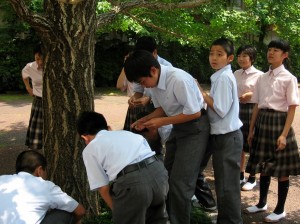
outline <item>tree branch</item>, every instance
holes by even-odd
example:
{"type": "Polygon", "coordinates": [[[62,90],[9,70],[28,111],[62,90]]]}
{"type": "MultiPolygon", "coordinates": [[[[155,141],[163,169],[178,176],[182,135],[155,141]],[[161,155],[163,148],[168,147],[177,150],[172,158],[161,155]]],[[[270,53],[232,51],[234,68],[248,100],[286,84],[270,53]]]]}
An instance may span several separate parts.
{"type": "Polygon", "coordinates": [[[196,0],[183,2],[175,3],[166,3],[147,1],[136,0],[128,2],[123,2],[111,0],[109,2],[111,3],[113,7],[111,11],[112,12],[101,14],[98,18],[97,24],[99,28],[99,26],[107,24],[111,22],[115,19],[118,14],[124,14],[129,11],[133,9],[140,8],[144,8],[154,10],[169,10],[181,8],[184,9],[197,7],[204,4],[209,3],[212,1],[210,0],[196,0]]]}
{"type": "Polygon", "coordinates": [[[51,28],[51,27],[48,20],[44,17],[41,16],[37,14],[32,13],[28,8],[25,3],[24,0],[9,0],[14,10],[20,18],[29,23],[31,27],[33,27],[36,31],[41,32],[50,32],[51,28]]]}

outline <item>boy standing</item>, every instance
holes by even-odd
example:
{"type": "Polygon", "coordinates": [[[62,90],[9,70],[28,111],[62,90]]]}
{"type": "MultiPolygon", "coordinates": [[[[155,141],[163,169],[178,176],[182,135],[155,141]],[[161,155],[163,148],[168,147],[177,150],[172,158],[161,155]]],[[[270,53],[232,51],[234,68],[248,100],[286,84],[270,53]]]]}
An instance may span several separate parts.
{"type": "Polygon", "coordinates": [[[209,122],[204,110],[202,109],[204,103],[203,98],[193,77],[184,71],[173,67],[160,65],[153,55],[146,51],[135,51],[135,52],[129,56],[125,62],[124,69],[128,80],[140,83],[143,86],[151,89],[152,98],[155,109],[152,113],[136,121],[132,126],[139,130],[146,128],[158,128],[165,125],[173,124],[173,128],[166,144],[166,153],[164,162],[169,174],[169,186],[170,186],[167,205],[169,217],[172,224],[177,224],[190,223],[191,199],[194,193],[196,184],[196,180],[199,173],[200,166],[207,144],[209,133],[209,122]]]}
{"type": "Polygon", "coordinates": [[[108,131],[107,123],[103,115],[95,112],[83,112],[77,120],[77,131],[84,140],[87,145],[83,152],[83,158],[86,169],[91,190],[98,190],[101,196],[107,204],[112,209],[113,221],[116,224],[138,224],[145,223],[166,224],[167,220],[166,206],[165,201],[167,196],[168,186],[168,179],[167,172],[161,161],[154,156],[155,152],[152,151],[146,140],[142,136],[126,131],[108,131]],[[114,181],[110,187],[109,183],[110,181],[114,181]]]}
{"type": "Polygon", "coordinates": [[[241,216],[240,179],[240,158],[243,145],[243,139],[240,127],[243,125],[239,118],[239,102],[236,81],[231,69],[231,63],[234,57],[234,47],[232,42],[226,39],[222,38],[214,41],[210,48],[209,61],[211,66],[216,71],[211,77],[211,89],[209,95],[201,89],[204,99],[208,106],[208,114],[210,121],[211,128],[210,133],[211,134],[210,145],[213,151],[213,164],[215,179],[215,184],[218,207],[218,223],[227,224],[239,224],[243,222],[241,216]]]}

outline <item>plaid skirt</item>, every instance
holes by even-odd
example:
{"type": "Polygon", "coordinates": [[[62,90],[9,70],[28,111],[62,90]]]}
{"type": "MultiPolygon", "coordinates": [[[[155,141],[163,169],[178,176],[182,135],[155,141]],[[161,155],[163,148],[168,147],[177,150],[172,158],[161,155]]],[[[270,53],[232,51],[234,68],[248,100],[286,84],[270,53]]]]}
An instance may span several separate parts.
{"type": "Polygon", "coordinates": [[[134,123],[137,119],[137,115],[140,113],[145,111],[145,107],[139,107],[129,108],[129,106],[127,112],[124,125],[123,130],[132,131],[132,128],[130,127],[132,123],[134,123]]]}
{"type": "Polygon", "coordinates": [[[294,131],[292,127],[290,129],[288,135],[286,139],[286,146],[284,150],[276,151],[277,146],[276,142],[282,131],[284,127],[287,115],[287,112],[280,112],[268,109],[261,109],[259,111],[255,126],[255,131],[250,155],[246,169],[246,172],[251,173],[263,173],[270,176],[277,177],[282,177],[292,175],[300,175],[300,160],[297,142],[296,140],[294,131]]]}
{"type": "Polygon", "coordinates": [[[25,145],[29,147],[28,148],[36,150],[44,148],[43,147],[43,139],[42,135],[43,131],[43,115],[42,98],[38,97],[34,97],[32,104],[31,113],[27,133],[25,145]]]}
{"type": "Polygon", "coordinates": [[[243,136],[243,149],[245,152],[249,152],[249,146],[247,140],[249,132],[249,128],[252,114],[253,109],[255,105],[256,104],[248,103],[246,104],[240,104],[239,117],[243,124],[243,125],[241,128],[241,129],[243,136]]]}

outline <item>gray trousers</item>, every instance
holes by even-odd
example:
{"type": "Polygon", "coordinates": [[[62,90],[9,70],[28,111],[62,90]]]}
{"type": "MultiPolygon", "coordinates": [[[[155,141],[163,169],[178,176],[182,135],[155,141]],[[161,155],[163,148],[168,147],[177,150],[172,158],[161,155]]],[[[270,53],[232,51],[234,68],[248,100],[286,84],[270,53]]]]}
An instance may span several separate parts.
{"type": "Polygon", "coordinates": [[[54,209],[50,211],[49,211],[44,218],[41,223],[42,224],[70,224],[74,223],[74,221],[73,214],[62,210],[54,209]]]}
{"type": "Polygon", "coordinates": [[[169,190],[167,204],[167,208],[170,220],[172,224],[186,224],[190,223],[191,199],[195,191],[196,182],[199,172],[202,159],[205,152],[209,136],[210,126],[207,115],[202,115],[200,118],[186,123],[174,125],[171,133],[169,139],[166,144],[165,167],[167,168],[169,175],[169,190]]]}
{"type": "Polygon", "coordinates": [[[212,148],[213,152],[213,164],[215,180],[215,186],[217,198],[218,210],[218,215],[217,224],[239,224],[243,223],[241,215],[241,206],[240,183],[240,159],[243,146],[243,137],[241,131],[237,130],[226,134],[216,135],[211,135],[209,144],[212,148]]]}
{"type": "Polygon", "coordinates": [[[116,180],[111,187],[111,194],[113,201],[113,208],[112,215],[114,224],[167,224],[168,216],[166,210],[166,201],[168,189],[168,177],[167,172],[161,160],[158,159],[146,167],[140,169],[126,174],[116,179],[116,180]]]}

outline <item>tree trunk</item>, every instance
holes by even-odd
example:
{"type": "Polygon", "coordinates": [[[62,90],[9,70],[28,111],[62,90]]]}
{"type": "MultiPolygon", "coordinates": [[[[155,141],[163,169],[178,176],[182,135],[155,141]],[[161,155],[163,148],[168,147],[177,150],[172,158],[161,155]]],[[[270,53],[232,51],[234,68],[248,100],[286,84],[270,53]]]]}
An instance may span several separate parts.
{"type": "Polygon", "coordinates": [[[95,38],[96,19],[95,0],[91,0],[75,5],[60,4],[55,0],[45,1],[45,15],[51,15],[50,19],[55,25],[50,33],[40,33],[45,49],[45,66],[43,90],[44,126],[44,150],[49,166],[49,177],[53,180],[67,192],[84,204],[90,214],[94,215],[99,213],[99,202],[97,193],[90,192],[84,165],[81,154],[84,147],[79,135],[76,132],[76,120],[81,111],[88,110],[94,110],[94,60],[95,38]]]}

